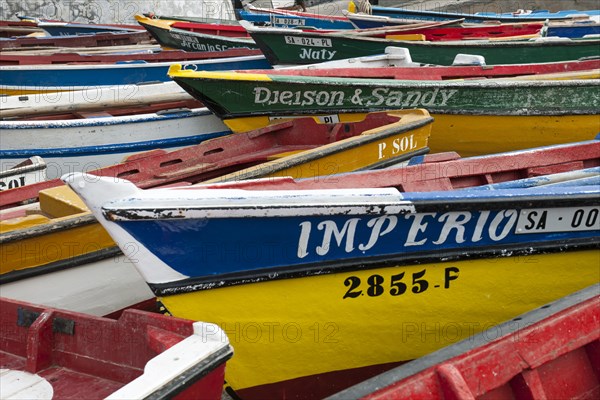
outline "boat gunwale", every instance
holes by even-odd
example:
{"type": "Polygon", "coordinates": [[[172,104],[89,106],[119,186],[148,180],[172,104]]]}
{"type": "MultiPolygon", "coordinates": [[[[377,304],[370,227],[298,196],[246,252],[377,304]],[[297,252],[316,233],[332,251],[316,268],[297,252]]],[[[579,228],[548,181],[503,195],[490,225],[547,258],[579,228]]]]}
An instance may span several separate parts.
{"type": "Polygon", "coordinates": [[[0,288],[1,285],[28,279],[47,274],[71,269],[73,268],[84,267],[88,264],[116,257],[123,255],[123,253],[117,245],[86,253],[80,254],[48,263],[10,271],[0,275],[0,288]]]}
{"type": "Polygon", "coordinates": [[[141,114],[101,118],[63,120],[29,121],[25,120],[17,121],[0,121],[0,129],[12,131],[12,130],[29,129],[58,129],[88,127],[107,126],[120,125],[134,123],[159,122],[161,121],[206,116],[211,116],[215,115],[206,107],[200,107],[202,108],[173,110],[173,112],[141,114]]]}
{"type": "MultiPolygon", "coordinates": [[[[185,66],[220,64],[227,64],[248,61],[262,60],[265,59],[265,55],[249,55],[245,56],[224,57],[216,58],[205,58],[194,60],[148,62],[144,60],[136,60],[130,63],[120,61],[112,63],[92,63],[70,64],[42,64],[20,65],[0,65],[0,73],[9,72],[48,71],[63,72],[67,72],[75,70],[108,70],[112,69],[117,70],[122,70],[140,68],[166,68],[176,63],[185,66]]],[[[132,83],[130,85],[138,85],[141,83],[132,83]]]]}
{"type": "MultiPolygon", "coordinates": [[[[247,203],[237,203],[229,206],[201,203],[203,199],[197,196],[184,197],[186,190],[157,189],[143,190],[138,189],[137,196],[133,194],[122,199],[116,199],[103,204],[101,208],[103,215],[110,221],[175,220],[205,218],[217,219],[238,218],[255,218],[340,215],[386,214],[385,209],[400,209],[399,213],[404,213],[412,207],[414,213],[468,211],[539,208],[553,208],[591,206],[598,206],[598,190],[568,187],[564,188],[553,188],[536,187],[524,189],[504,189],[489,191],[462,189],[464,190],[424,192],[401,192],[394,188],[383,188],[373,189],[381,199],[365,203],[346,200],[336,202],[317,203],[307,195],[302,203],[294,202],[292,194],[308,193],[302,190],[280,191],[275,190],[247,191],[252,196],[246,199],[247,203]],[[194,212],[199,214],[186,217],[185,212],[194,212]],[[160,197],[152,197],[154,192],[162,192],[160,197]],[[184,205],[185,202],[198,203],[184,205]],[[390,196],[397,198],[390,201],[390,196]],[[239,211],[247,211],[247,215],[239,211]],[[170,217],[165,213],[172,213],[170,217]]],[[[229,189],[214,189],[213,195],[218,195],[222,193],[221,197],[214,196],[210,200],[243,199],[243,190],[229,189]]],[[[327,199],[328,194],[340,193],[341,189],[316,189],[312,194],[326,194],[322,199],[327,199]]],[[[361,191],[366,193],[368,187],[361,191]]]]}
{"type": "MultiPolygon", "coordinates": [[[[185,79],[214,82],[243,82],[259,84],[270,83],[326,84],[330,86],[348,86],[348,84],[375,87],[387,84],[389,88],[428,88],[432,87],[485,89],[489,88],[520,87],[582,87],[589,86],[600,87],[600,79],[536,80],[513,80],[501,78],[458,80],[428,81],[403,80],[384,78],[355,78],[322,76],[286,75],[283,71],[276,74],[263,73],[224,71],[194,71],[179,69],[179,64],[175,63],[170,68],[168,74],[173,80],[185,79]],[[257,76],[261,81],[256,81],[257,76]]],[[[566,73],[573,73],[582,71],[569,71],[566,73]]],[[[590,71],[600,70],[595,68],[590,71]]]]}

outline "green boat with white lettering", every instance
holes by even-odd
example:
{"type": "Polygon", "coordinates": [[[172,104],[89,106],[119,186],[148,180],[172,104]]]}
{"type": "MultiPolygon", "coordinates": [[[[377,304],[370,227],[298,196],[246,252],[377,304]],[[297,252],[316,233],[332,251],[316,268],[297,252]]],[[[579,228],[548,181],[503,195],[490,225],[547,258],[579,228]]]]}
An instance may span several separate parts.
{"type": "Polygon", "coordinates": [[[302,115],[320,115],[334,123],[341,113],[363,113],[393,109],[426,108],[435,119],[431,141],[432,151],[458,151],[463,155],[484,154],[496,151],[507,151],[544,145],[591,139],[600,131],[600,79],[568,80],[491,80],[445,81],[404,81],[400,80],[314,77],[244,72],[216,72],[183,70],[178,64],[170,66],[169,76],[193,96],[200,100],[226,123],[234,131],[257,129],[278,118],[302,115]]]}
{"type": "Polygon", "coordinates": [[[388,46],[408,48],[414,62],[442,65],[452,65],[457,54],[470,54],[484,56],[488,65],[535,63],[574,60],[586,57],[600,57],[600,38],[594,38],[574,40],[565,38],[544,38],[509,40],[479,40],[436,42],[424,41],[402,41],[389,39],[373,38],[342,33],[305,32],[300,30],[268,27],[257,27],[244,21],[240,21],[272,65],[288,65],[307,64],[373,55],[383,54],[388,46]]]}
{"type": "MultiPolygon", "coordinates": [[[[223,35],[202,33],[191,30],[175,28],[174,25],[181,21],[154,19],[136,15],[135,18],[139,24],[145,28],[161,46],[165,48],[186,50],[184,51],[207,52],[224,51],[235,48],[257,49],[256,45],[252,39],[247,37],[231,37],[223,35]]],[[[216,26],[214,32],[218,32],[216,26]]]]}

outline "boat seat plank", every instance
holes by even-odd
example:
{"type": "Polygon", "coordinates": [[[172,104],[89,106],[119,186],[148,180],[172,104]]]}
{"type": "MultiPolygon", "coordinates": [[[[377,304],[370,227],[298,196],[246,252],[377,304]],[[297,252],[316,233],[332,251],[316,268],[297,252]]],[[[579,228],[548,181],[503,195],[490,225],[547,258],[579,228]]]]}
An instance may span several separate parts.
{"type": "Polygon", "coordinates": [[[402,41],[425,41],[426,39],[425,35],[421,34],[398,34],[394,35],[387,35],[386,34],[385,39],[402,41]]]}
{"type": "MultiPolygon", "coordinates": [[[[53,311],[43,311],[37,318],[29,328],[28,335],[27,357],[25,371],[32,373],[36,373],[50,366],[52,362],[52,357],[53,323],[53,311]]],[[[23,321],[19,321],[22,326],[23,321]]]]}
{"type": "Polygon", "coordinates": [[[32,203],[16,206],[6,209],[0,209],[0,222],[5,221],[16,218],[24,217],[29,215],[40,214],[41,212],[38,201],[32,203]]]}
{"type": "Polygon", "coordinates": [[[303,152],[303,150],[294,150],[296,151],[291,151],[283,152],[271,155],[267,157],[267,160],[270,161],[275,160],[289,156],[303,152]]]}
{"type": "Polygon", "coordinates": [[[162,149],[154,149],[156,150],[151,150],[134,154],[129,156],[124,159],[124,163],[136,161],[144,158],[167,154],[167,151],[162,149]]]}
{"type": "Polygon", "coordinates": [[[170,171],[165,171],[155,174],[155,178],[164,179],[173,179],[187,176],[211,170],[217,167],[219,165],[215,163],[198,163],[185,168],[179,167],[170,171]]]}
{"type": "Polygon", "coordinates": [[[284,122],[271,125],[258,129],[248,132],[247,135],[250,138],[254,138],[270,133],[290,128],[294,125],[294,120],[289,120],[284,122]]]}
{"type": "Polygon", "coordinates": [[[457,160],[461,158],[461,156],[456,152],[452,151],[450,152],[446,152],[430,154],[425,155],[424,158],[423,163],[436,163],[448,161],[457,160]]]}
{"type": "Polygon", "coordinates": [[[42,212],[54,218],[64,217],[88,211],[88,209],[83,201],[75,193],[64,186],[58,186],[58,187],[47,189],[40,191],[39,196],[40,207],[42,212]]]}
{"type": "Polygon", "coordinates": [[[75,112],[74,115],[78,117],[83,119],[96,118],[105,118],[112,117],[114,116],[105,111],[91,112],[87,112],[81,111],[79,112],[75,112]]]}
{"type": "Polygon", "coordinates": [[[540,166],[526,169],[528,176],[532,177],[553,174],[572,171],[582,169],[584,168],[583,162],[579,161],[575,161],[573,162],[563,163],[559,164],[555,164],[544,166],[540,166]]]}

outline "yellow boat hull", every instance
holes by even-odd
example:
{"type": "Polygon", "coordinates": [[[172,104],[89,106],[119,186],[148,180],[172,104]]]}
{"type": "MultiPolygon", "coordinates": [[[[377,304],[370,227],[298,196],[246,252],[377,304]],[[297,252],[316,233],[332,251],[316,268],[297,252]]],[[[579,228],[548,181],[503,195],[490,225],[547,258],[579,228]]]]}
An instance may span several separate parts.
{"type": "MultiPolygon", "coordinates": [[[[428,112],[422,109],[413,110],[399,110],[388,113],[392,115],[396,115],[402,119],[393,124],[363,132],[360,136],[345,139],[310,150],[304,151],[294,154],[284,154],[280,157],[253,167],[231,173],[207,181],[204,183],[233,181],[263,177],[281,177],[290,176],[296,178],[314,178],[322,176],[332,176],[337,174],[371,168],[388,166],[404,160],[412,155],[426,151],[432,127],[428,112]],[[401,129],[404,125],[408,129],[401,129]],[[391,134],[385,132],[396,132],[391,134]],[[409,129],[411,125],[415,127],[409,129]],[[368,140],[370,136],[373,140],[368,140]]],[[[366,116],[358,113],[355,117],[366,116]]]]}
{"type": "MultiPolygon", "coordinates": [[[[434,118],[429,144],[431,153],[451,151],[455,151],[464,157],[519,150],[536,147],[573,142],[593,139],[600,131],[600,115],[555,115],[547,116],[483,115],[431,114],[434,118]]],[[[259,116],[226,120],[225,124],[235,132],[256,129],[269,125],[273,122],[266,116],[259,116]]],[[[340,114],[335,116],[327,115],[314,117],[319,119],[336,117],[341,121],[351,121],[361,117],[365,114],[340,114]]]]}
{"type": "Polygon", "coordinates": [[[581,141],[593,139],[600,131],[600,115],[510,116],[478,115],[468,115],[432,114],[434,121],[429,142],[431,152],[455,151],[464,157],[519,150],[536,147],[581,141]]]}
{"type": "Polygon", "coordinates": [[[79,197],[66,185],[39,191],[39,211],[20,218],[0,221],[0,232],[2,239],[0,246],[0,276],[7,273],[38,267],[107,249],[116,246],[112,239],[100,224],[96,223],[88,209],[79,197]]]}
{"type": "MultiPolygon", "coordinates": [[[[227,333],[236,353],[227,366],[226,382],[244,398],[256,398],[269,392],[276,398],[288,382],[303,383],[309,392],[322,374],[345,370],[356,371],[386,364],[390,366],[419,357],[547,303],[600,281],[600,253],[596,249],[558,253],[445,262],[364,270],[247,284],[162,297],[162,302],[174,316],[217,323],[227,333]],[[405,285],[391,283],[392,277],[405,285]]],[[[354,383],[342,374],[337,374],[346,387],[354,383]]]]}
{"type": "MultiPolygon", "coordinates": [[[[4,242],[0,246],[1,261],[0,270],[0,275],[14,271],[20,271],[46,265],[82,255],[89,254],[116,246],[112,239],[99,223],[94,222],[73,227],[72,229],[62,229],[51,232],[52,226],[62,221],[75,220],[75,218],[66,217],[55,221],[48,225],[39,225],[40,228],[48,228],[48,233],[32,236],[15,241],[4,242]]],[[[77,217],[86,217],[90,213],[81,213],[77,217]]]]}

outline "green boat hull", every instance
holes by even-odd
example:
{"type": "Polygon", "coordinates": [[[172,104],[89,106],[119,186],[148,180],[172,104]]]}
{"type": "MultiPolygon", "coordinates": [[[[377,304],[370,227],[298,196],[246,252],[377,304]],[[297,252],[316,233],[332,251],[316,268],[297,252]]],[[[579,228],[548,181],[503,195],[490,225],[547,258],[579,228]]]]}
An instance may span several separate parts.
{"type": "Polygon", "coordinates": [[[488,81],[436,82],[402,81],[386,79],[356,79],[309,77],[210,72],[188,73],[178,73],[176,66],[171,68],[169,75],[188,92],[200,100],[216,114],[223,119],[262,115],[276,116],[293,115],[307,115],[325,113],[367,112],[393,109],[424,108],[433,113],[477,115],[560,115],[597,114],[600,107],[600,80],[542,81],[488,81]]]}
{"type": "Polygon", "coordinates": [[[299,64],[306,64],[350,58],[383,54],[388,46],[403,47],[409,49],[413,61],[423,63],[442,65],[452,65],[456,54],[484,55],[487,65],[534,63],[576,60],[585,57],[600,56],[600,39],[531,41],[527,40],[499,41],[480,41],[434,42],[404,41],[346,36],[342,34],[333,35],[278,29],[254,28],[249,29],[249,33],[272,65],[299,64]]]}
{"type": "Polygon", "coordinates": [[[225,51],[230,49],[239,48],[258,49],[257,45],[250,39],[246,38],[235,38],[197,33],[174,28],[167,29],[139,22],[143,26],[148,30],[148,31],[161,46],[171,48],[197,52],[208,52],[225,51]]]}

